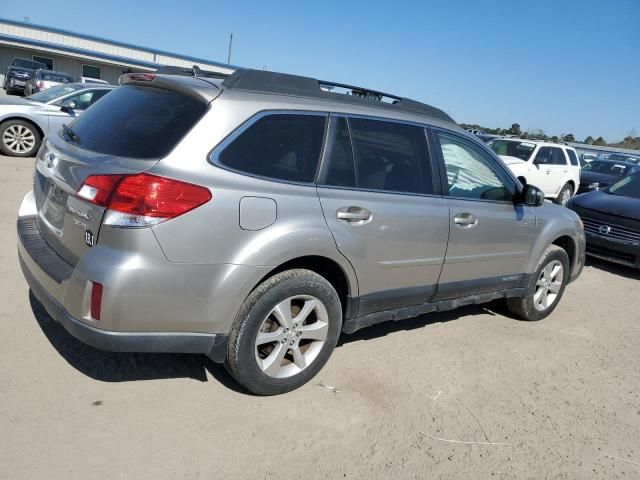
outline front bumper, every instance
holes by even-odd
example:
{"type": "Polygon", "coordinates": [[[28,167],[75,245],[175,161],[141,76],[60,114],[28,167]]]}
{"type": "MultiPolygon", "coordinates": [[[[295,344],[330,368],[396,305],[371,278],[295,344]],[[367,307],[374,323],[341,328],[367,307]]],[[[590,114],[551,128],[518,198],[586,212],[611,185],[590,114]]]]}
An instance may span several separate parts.
{"type": "Polygon", "coordinates": [[[640,245],[617,241],[597,234],[587,232],[587,242],[586,253],[591,256],[619,264],[635,268],[640,268],[640,245]]]}
{"type": "Polygon", "coordinates": [[[585,264],[586,258],[586,236],[584,232],[585,231],[581,231],[578,240],[578,250],[573,263],[571,270],[571,275],[569,281],[570,283],[577,279],[580,274],[581,274],[585,264]]]}

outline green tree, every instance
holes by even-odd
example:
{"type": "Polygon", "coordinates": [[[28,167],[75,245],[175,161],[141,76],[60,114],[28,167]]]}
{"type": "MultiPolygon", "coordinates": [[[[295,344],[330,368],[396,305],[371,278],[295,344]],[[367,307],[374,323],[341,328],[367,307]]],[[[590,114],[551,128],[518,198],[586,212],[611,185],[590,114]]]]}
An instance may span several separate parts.
{"type": "Polygon", "coordinates": [[[574,135],[570,133],[568,134],[563,136],[563,140],[566,142],[575,142],[576,140],[574,135]]]}
{"type": "Polygon", "coordinates": [[[520,136],[522,132],[521,129],[520,125],[517,123],[513,123],[508,131],[509,134],[517,136],[520,136]]]}
{"type": "Polygon", "coordinates": [[[593,143],[593,145],[600,146],[606,146],[607,143],[606,143],[605,139],[601,136],[600,135],[593,143]]]}
{"type": "Polygon", "coordinates": [[[549,139],[554,143],[559,141],[559,137],[554,135],[549,139]]]}
{"type": "Polygon", "coordinates": [[[594,140],[592,136],[588,136],[584,141],[585,144],[589,144],[590,145],[594,143],[594,140]]]}

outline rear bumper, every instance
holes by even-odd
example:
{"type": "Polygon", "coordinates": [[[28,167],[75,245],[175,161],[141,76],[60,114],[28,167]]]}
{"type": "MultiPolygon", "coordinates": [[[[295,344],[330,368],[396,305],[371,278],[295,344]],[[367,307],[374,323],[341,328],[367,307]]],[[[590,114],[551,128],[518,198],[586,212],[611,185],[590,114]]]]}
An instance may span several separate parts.
{"type": "Polygon", "coordinates": [[[113,352],[192,353],[205,354],[215,361],[223,362],[226,354],[227,335],[218,334],[189,333],[123,332],[108,331],[95,328],[76,319],[67,312],[64,308],[37,280],[23,259],[21,253],[19,257],[22,270],[25,278],[30,287],[33,294],[44,307],[51,317],[64,327],[69,333],[82,342],[100,349],[113,352]]]}

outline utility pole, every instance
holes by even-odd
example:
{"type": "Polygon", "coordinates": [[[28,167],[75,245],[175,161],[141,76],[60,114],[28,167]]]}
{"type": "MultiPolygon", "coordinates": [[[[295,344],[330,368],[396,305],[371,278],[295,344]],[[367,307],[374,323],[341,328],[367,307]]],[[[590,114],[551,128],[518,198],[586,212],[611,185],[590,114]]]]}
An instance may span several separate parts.
{"type": "Polygon", "coordinates": [[[228,53],[227,64],[231,64],[232,45],[233,37],[233,33],[234,32],[230,31],[228,37],[229,41],[228,46],[228,53]]]}

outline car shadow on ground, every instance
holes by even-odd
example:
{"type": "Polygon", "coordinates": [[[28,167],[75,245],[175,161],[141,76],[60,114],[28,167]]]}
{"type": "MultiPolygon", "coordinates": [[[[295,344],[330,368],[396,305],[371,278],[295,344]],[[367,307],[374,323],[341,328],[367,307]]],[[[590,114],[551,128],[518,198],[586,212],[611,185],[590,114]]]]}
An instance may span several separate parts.
{"type": "Polygon", "coordinates": [[[640,269],[637,269],[623,265],[618,264],[590,256],[588,255],[584,266],[595,268],[616,275],[622,276],[626,278],[640,280],[640,269]]]}
{"type": "Polygon", "coordinates": [[[72,367],[91,378],[104,382],[120,382],[177,378],[189,378],[203,382],[207,381],[207,371],[224,386],[235,391],[242,391],[227,373],[223,365],[217,364],[203,355],[189,354],[135,353],[124,353],[103,351],[82,343],[66,331],[63,327],[50,317],[43,306],[30,291],[29,300],[35,318],[48,340],[56,350],[72,367]]]}
{"type": "MultiPolygon", "coordinates": [[[[225,387],[236,392],[248,393],[233,380],[222,364],[218,364],[203,355],[189,354],[137,353],[124,353],[103,351],[83,343],[67,332],[63,327],[50,317],[43,306],[30,291],[29,298],[34,316],[48,340],[60,355],[74,368],[88,377],[104,382],[121,382],[178,378],[189,378],[203,382],[207,381],[207,372],[225,387]]],[[[472,305],[445,312],[435,312],[411,319],[385,322],[362,329],[352,334],[342,334],[336,347],[342,347],[350,342],[368,340],[379,338],[398,331],[409,331],[426,327],[432,324],[448,322],[463,317],[483,314],[511,316],[502,301],[496,301],[482,305],[472,305]]]]}

